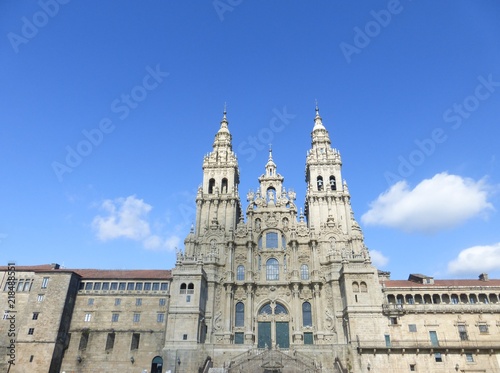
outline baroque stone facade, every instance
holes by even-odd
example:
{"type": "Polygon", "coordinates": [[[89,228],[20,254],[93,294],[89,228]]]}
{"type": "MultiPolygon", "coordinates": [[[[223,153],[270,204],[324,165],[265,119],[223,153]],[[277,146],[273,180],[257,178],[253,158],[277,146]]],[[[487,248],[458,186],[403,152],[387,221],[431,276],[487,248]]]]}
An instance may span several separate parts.
{"type": "MultiPolygon", "coordinates": [[[[140,270],[130,271],[66,269],[56,266],[16,267],[16,280],[10,282],[7,268],[2,268],[0,304],[6,304],[12,285],[16,291],[16,365],[10,366],[10,372],[80,372],[107,371],[163,373],[168,372],[379,372],[390,370],[401,372],[500,372],[500,280],[490,280],[485,273],[477,280],[438,280],[418,274],[410,275],[408,280],[390,280],[389,273],[380,271],[373,266],[360,229],[351,207],[349,190],[342,176],[340,153],[332,147],[329,135],[316,108],[311,147],[306,156],[306,197],[304,210],[297,208],[295,191],[285,188],[271,150],[257,189],[248,193],[245,213],[238,194],[239,170],[225,111],[210,153],[203,159],[203,180],[196,197],[196,219],[172,270],[140,270]]],[[[8,348],[9,311],[6,305],[0,330],[0,345],[8,348]]],[[[0,359],[0,371],[9,369],[8,356],[0,359]]]]}

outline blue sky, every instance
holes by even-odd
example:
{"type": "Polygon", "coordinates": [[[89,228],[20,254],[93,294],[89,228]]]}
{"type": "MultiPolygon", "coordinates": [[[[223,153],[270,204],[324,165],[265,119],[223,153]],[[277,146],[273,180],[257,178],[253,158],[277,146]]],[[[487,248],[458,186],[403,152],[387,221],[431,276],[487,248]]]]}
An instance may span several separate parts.
{"type": "Polygon", "coordinates": [[[202,179],[202,158],[210,149],[227,101],[228,121],[241,172],[240,195],[245,208],[247,191],[257,186],[267,160],[267,144],[272,142],[274,159],[287,187],[296,190],[298,205],[303,206],[305,190],[304,167],[312,129],[316,99],[333,144],[342,153],[343,175],[349,185],[354,212],[362,228],[375,265],[400,279],[416,272],[441,278],[477,276],[482,270],[500,278],[499,158],[500,78],[500,4],[496,1],[366,1],[304,2],[230,0],[210,1],[55,1],[23,2],[7,0],[0,3],[0,181],[0,263],[14,260],[20,265],[57,262],[71,268],[173,268],[175,246],[180,248],[194,218],[194,195],[202,179]]]}

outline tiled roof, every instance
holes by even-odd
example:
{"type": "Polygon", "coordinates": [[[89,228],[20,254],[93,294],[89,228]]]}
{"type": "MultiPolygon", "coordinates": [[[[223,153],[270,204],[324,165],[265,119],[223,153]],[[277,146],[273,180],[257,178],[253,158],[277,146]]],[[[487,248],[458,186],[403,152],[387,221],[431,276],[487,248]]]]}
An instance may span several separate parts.
{"type": "MultiPolygon", "coordinates": [[[[166,280],[171,279],[171,270],[119,270],[85,269],[80,269],[60,268],[54,269],[54,265],[50,264],[43,264],[45,265],[22,266],[14,266],[17,272],[25,271],[40,272],[67,273],[74,273],[82,277],[82,279],[146,279],[151,280],[155,279],[160,280],[166,280]]],[[[0,271],[6,271],[8,267],[4,266],[0,266],[0,271]]]]}
{"type": "Polygon", "coordinates": [[[491,279],[487,281],[484,281],[476,279],[456,279],[454,280],[434,280],[434,284],[424,284],[412,281],[406,280],[392,280],[384,281],[383,283],[386,288],[409,287],[425,287],[429,288],[438,287],[447,287],[451,286],[456,287],[470,287],[474,286],[481,287],[495,286],[500,287],[500,279],[491,279]]]}
{"type": "Polygon", "coordinates": [[[78,274],[84,279],[153,279],[166,280],[171,278],[171,270],[110,270],[88,269],[75,269],[74,272],[78,274]]]}

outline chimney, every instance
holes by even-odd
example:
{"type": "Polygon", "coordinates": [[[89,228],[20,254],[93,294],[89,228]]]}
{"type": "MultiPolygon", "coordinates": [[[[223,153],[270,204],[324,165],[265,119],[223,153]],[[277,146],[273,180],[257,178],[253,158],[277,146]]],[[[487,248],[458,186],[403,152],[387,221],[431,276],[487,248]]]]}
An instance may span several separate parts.
{"type": "Polygon", "coordinates": [[[479,280],[482,281],[487,281],[489,280],[488,275],[487,273],[481,273],[479,276],[479,280]]]}
{"type": "Polygon", "coordinates": [[[60,265],[56,263],[51,263],[51,268],[52,270],[56,270],[60,268],[60,265]]]}

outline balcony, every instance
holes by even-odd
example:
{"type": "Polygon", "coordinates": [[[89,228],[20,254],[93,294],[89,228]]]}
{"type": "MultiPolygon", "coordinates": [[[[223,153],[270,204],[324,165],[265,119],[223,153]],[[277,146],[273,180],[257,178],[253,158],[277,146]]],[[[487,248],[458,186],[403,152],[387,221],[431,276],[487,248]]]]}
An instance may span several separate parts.
{"type": "Polygon", "coordinates": [[[398,340],[384,341],[383,338],[380,340],[356,340],[358,353],[374,353],[378,352],[397,353],[410,353],[457,352],[462,353],[465,351],[473,351],[478,353],[482,352],[489,353],[500,353],[500,339],[483,341],[471,340],[440,340],[434,343],[430,340],[398,340]]]}
{"type": "Polygon", "coordinates": [[[455,304],[448,303],[426,304],[386,304],[388,303],[382,305],[383,313],[385,315],[401,315],[407,313],[500,313],[500,303],[491,303],[487,304],[483,303],[469,303],[465,304],[461,303],[455,304]]]}

